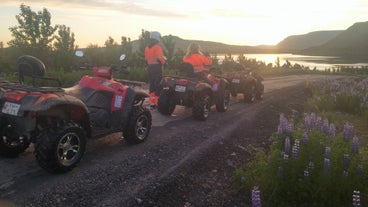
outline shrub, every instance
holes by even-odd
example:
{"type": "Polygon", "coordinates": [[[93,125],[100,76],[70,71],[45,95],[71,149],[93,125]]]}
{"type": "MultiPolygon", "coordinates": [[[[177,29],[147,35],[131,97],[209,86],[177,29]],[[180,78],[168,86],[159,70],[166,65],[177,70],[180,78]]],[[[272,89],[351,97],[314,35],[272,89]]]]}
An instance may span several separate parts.
{"type": "Polygon", "coordinates": [[[246,170],[238,169],[235,174],[235,182],[237,187],[249,190],[257,186],[260,192],[263,206],[352,206],[353,192],[358,195],[353,195],[360,197],[362,203],[367,203],[367,198],[361,195],[366,195],[368,188],[366,184],[368,180],[368,175],[365,169],[368,169],[367,155],[368,151],[366,147],[360,147],[358,138],[354,133],[354,129],[351,124],[346,123],[342,131],[337,132],[335,126],[326,119],[319,118],[313,113],[305,116],[298,128],[293,129],[293,121],[289,121],[282,113],[280,116],[280,123],[278,128],[278,132],[273,135],[273,143],[268,154],[262,151],[257,153],[252,161],[247,164],[246,170]]]}

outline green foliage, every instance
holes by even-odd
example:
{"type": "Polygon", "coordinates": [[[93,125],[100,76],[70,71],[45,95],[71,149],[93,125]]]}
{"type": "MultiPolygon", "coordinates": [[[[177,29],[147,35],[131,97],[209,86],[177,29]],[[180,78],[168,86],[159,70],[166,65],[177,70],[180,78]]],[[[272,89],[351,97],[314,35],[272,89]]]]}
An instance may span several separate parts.
{"type": "Polygon", "coordinates": [[[13,39],[8,42],[8,46],[21,48],[25,51],[29,53],[37,53],[41,58],[46,56],[47,52],[51,51],[51,42],[55,39],[54,33],[57,29],[57,26],[51,26],[51,15],[48,10],[44,8],[43,11],[33,12],[30,7],[23,4],[21,4],[20,8],[21,12],[19,15],[15,15],[19,25],[11,27],[9,29],[13,38],[13,39]]]}
{"type": "Polygon", "coordinates": [[[306,116],[303,121],[299,121],[299,127],[287,133],[280,130],[281,118],[278,133],[273,135],[273,142],[268,153],[263,151],[256,154],[253,160],[246,164],[246,169],[236,169],[235,174],[234,186],[247,191],[250,195],[250,190],[255,186],[259,186],[263,206],[352,206],[353,191],[360,191],[360,203],[364,205],[368,200],[368,187],[366,183],[368,179],[367,169],[368,165],[367,130],[368,121],[367,117],[367,79],[342,79],[338,80],[332,79],[312,83],[313,95],[309,104],[314,105],[310,109],[318,112],[326,116],[324,123],[320,117],[306,116]],[[358,125],[353,132],[354,138],[347,138],[348,131],[344,126],[351,121],[358,125]],[[295,152],[287,150],[285,139],[289,139],[292,146],[299,146],[295,152]],[[328,120],[336,120],[338,124],[329,124],[328,120]],[[333,129],[340,129],[339,133],[333,129]]]}
{"type": "MultiPolygon", "coordinates": [[[[361,154],[355,154],[351,153],[352,147],[351,141],[345,141],[341,133],[336,138],[331,138],[325,134],[319,131],[314,130],[309,133],[309,141],[300,143],[300,150],[298,155],[295,159],[290,157],[286,162],[283,158],[284,143],[286,136],[280,138],[276,135],[273,136],[274,142],[268,155],[264,152],[258,152],[252,161],[247,164],[247,170],[238,169],[235,173],[235,186],[242,189],[252,189],[253,186],[258,186],[261,191],[262,203],[266,206],[350,206],[352,199],[352,191],[359,190],[364,196],[368,192],[368,188],[366,184],[368,177],[367,173],[358,173],[358,166],[362,165],[363,169],[367,169],[368,165],[367,159],[367,148],[361,148],[361,154]],[[325,152],[325,147],[331,147],[330,164],[330,169],[326,172],[324,164],[325,152]],[[349,154],[349,164],[345,167],[343,159],[345,154],[349,154]],[[349,175],[344,175],[344,169],[349,175]],[[309,167],[312,162],[314,167],[309,167]],[[304,174],[308,171],[308,177],[304,174]],[[241,183],[244,177],[246,181],[241,183]]],[[[290,136],[292,144],[296,140],[302,140],[302,133],[299,131],[290,136]]],[[[361,197],[363,203],[367,202],[368,200],[361,197]]]]}

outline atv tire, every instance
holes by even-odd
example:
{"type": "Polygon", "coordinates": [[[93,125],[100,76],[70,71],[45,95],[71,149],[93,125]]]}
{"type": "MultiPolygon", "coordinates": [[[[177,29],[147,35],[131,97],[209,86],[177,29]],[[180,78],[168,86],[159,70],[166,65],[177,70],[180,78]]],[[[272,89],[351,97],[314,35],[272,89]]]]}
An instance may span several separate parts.
{"type": "Polygon", "coordinates": [[[244,97],[244,101],[247,103],[252,103],[254,101],[255,95],[255,86],[253,85],[246,87],[243,93],[244,97]]]}
{"type": "Polygon", "coordinates": [[[192,111],[192,114],[195,119],[204,121],[205,120],[207,119],[210,111],[210,97],[207,95],[205,95],[201,97],[198,97],[195,99],[192,111]]]}
{"type": "Polygon", "coordinates": [[[152,116],[149,110],[140,106],[134,106],[132,109],[128,123],[126,128],[124,129],[123,130],[123,134],[124,138],[128,143],[132,144],[136,144],[144,142],[148,136],[151,128],[152,122],[152,116]]]}
{"type": "Polygon", "coordinates": [[[255,99],[258,100],[262,100],[264,91],[264,86],[263,84],[259,84],[257,88],[256,94],[255,95],[255,99]]]}
{"type": "Polygon", "coordinates": [[[230,101],[230,91],[223,86],[220,90],[218,96],[217,95],[216,106],[216,110],[219,112],[224,112],[228,110],[230,101]]]}
{"type": "Polygon", "coordinates": [[[24,152],[29,146],[29,142],[26,140],[19,141],[18,136],[19,138],[19,135],[16,130],[15,128],[10,125],[6,124],[2,124],[0,121],[0,154],[5,157],[12,158],[16,158],[19,154],[24,152]]]}
{"type": "Polygon", "coordinates": [[[56,126],[48,128],[42,131],[37,138],[35,145],[35,149],[34,153],[39,165],[44,169],[52,173],[63,173],[71,170],[78,164],[82,157],[85,151],[86,141],[86,134],[84,130],[77,124],[72,122],[62,122],[56,126]]]}
{"type": "Polygon", "coordinates": [[[170,115],[174,112],[176,105],[173,101],[171,97],[166,93],[168,93],[167,91],[163,91],[159,97],[158,102],[158,110],[161,114],[166,115],[170,115]]]}

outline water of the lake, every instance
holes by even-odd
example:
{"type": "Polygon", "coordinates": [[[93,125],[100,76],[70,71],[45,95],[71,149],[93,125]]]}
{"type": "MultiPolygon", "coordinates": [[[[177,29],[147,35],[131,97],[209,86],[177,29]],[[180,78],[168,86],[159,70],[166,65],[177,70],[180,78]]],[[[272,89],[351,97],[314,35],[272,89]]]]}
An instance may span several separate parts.
{"type": "MultiPolygon", "coordinates": [[[[276,65],[277,58],[279,58],[280,65],[283,65],[288,60],[292,65],[297,64],[307,67],[311,69],[323,70],[328,69],[338,68],[342,66],[355,67],[357,68],[362,67],[368,67],[368,62],[364,63],[346,63],[342,60],[337,61],[338,58],[330,56],[308,56],[288,54],[243,54],[248,59],[254,59],[258,61],[264,62],[266,64],[273,63],[271,64],[276,65]]],[[[239,55],[232,55],[235,61],[239,55]]],[[[217,57],[221,60],[224,56],[221,55],[217,57]]]]}

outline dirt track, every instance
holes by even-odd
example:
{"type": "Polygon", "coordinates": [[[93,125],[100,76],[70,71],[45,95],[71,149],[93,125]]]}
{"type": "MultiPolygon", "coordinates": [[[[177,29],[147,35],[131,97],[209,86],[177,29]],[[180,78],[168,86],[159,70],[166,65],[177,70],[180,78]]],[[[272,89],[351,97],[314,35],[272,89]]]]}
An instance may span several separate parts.
{"type": "Polygon", "coordinates": [[[265,95],[262,101],[249,104],[243,103],[241,94],[236,98],[232,98],[229,110],[224,113],[218,113],[213,108],[206,122],[195,121],[191,116],[191,110],[183,107],[178,107],[172,116],[162,116],[157,111],[153,111],[153,128],[147,141],[138,145],[129,145],[117,134],[97,140],[91,140],[87,146],[87,152],[79,165],[72,171],[65,174],[55,175],[50,174],[39,168],[33,156],[31,147],[17,159],[10,159],[0,158],[0,206],[33,206],[37,207],[68,206],[246,206],[248,198],[231,187],[231,181],[234,169],[244,165],[256,148],[267,148],[270,136],[276,129],[280,113],[302,115],[306,95],[304,91],[306,79],[322,78],[319,76],[290,76],[279,78],[269,78],[264,81],[265,87],[265,95]]]}

